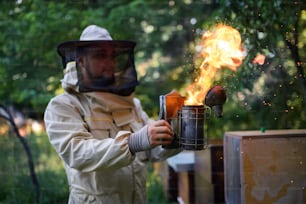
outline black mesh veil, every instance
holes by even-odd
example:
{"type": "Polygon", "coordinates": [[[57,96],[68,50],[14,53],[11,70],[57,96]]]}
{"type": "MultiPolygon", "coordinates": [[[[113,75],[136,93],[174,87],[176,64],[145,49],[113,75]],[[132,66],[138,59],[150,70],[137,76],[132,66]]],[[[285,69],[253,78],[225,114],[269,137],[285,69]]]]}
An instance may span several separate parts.
{"type": "Polygon", "coordinates": [[[78,80],[79,90],[81,92],[87,92],[96,91],[109,92],[125,96],[129,95],[134,92],[135,88],[138,84],[137,75],[135,67],[134,56],[134,52],[135,42],[131,41],[104,41],[93,43],[89,42],[78,45],[75,51],[77,53],[66,53],[65,57],[70,59],[64,59],[69,60],[73,59],[77,61],[76,58],[81,55],[85,56],[92,55],[96,57],[94,58],[102,59],[103,65],[94,67],[89,65],[85,65],[88,67],[82,69],[77,63],[78,80]],[[108,69],[112,70],[110,74],[104,74],[102,69],[108,69]],[[105,64],[103,61],[105,57],[109,60],[105,60],[105,64]]]}

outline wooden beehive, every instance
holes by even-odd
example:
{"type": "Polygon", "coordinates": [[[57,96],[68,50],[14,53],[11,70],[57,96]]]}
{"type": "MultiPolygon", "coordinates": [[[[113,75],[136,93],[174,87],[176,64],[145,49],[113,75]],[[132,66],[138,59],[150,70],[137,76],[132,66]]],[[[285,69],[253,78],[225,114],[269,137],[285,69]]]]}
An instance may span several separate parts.
{"type": "Polygon", "coordinates": [[[226,132],[224,136],[224,156],[225,190],[225,199],[226,203],[230,204],[249,203],[253,204],[260,203],[288,203],[301,204],[306,203],[306,130],[273,130],[265,132],[252,131],[226,132]]]}

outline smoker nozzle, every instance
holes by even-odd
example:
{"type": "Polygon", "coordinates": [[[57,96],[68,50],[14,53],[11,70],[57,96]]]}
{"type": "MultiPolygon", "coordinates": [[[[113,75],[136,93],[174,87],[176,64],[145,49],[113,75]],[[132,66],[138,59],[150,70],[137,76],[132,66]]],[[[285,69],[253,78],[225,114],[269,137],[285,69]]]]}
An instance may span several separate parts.
{"type": "Polygon", "coordinates": [[[221,85],[217,85],[213,87],[207,92],[205,99],[205,104],[213,109],[217,117],[222,117],[223,115],[223,106],[226,100],[226,93],[224,89],[221,85]]]}

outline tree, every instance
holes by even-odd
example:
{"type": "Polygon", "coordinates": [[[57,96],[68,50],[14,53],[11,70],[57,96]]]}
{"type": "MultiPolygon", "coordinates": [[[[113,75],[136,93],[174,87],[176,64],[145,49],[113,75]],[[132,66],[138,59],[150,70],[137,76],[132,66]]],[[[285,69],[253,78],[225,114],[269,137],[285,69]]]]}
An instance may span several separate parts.
{"type": "Polygon", "coordinates": [[[48,1],[31,0],[27,1],[19,1],[1,2],[1,19],[5,19],[0,25],[1,30],[0,39],[2,46],[0,52],[0,97],[2,102],[10,103],[21,108],[31,116],[41,117],[45,107],[50,98],[61,91],[59,80],[61,79],[63,72],[60,58],[56,55],[56,47],[59,42],[78,39],[81,31],[89,24],[97,24],[108,28],[114,39],[128,39],[137,41],[136,53],[136,63],[141,84],[137,89],[136,93],[143,103],[150,116],[157,116],[159,108],[159,96],[167,93],[173,89],[179,90],[191,83],[196,75],[200,59],[197,54],[196,48],[204,31],[217,23],[221,22],[237,28],[241,33],[248,54],[243,64],[237,73],[224,72],[215,82],[223,84],[227,89],[229,99],[225,106],[225,116],[221,122],[212,122],[212,126],[222,124],[222,130],[237,128],[256,128],[261,125],[258,121],[266,121],[268,127],[275,128],[287,127],[286,128],[301,127],[301,121],[306,121],[305,106],[305,71],[303,59],[305,59],[304,47],[305,41],[301,34],[305,29],[305,3],[299,1],[292,3],[286,0],[265,1],[237,0],[225,0],[217,1],[201,0],[167,1],[135,0],[99,1],[101,0],[60,2],[48,1]],[[266,55],[266,63],[262,66],[251,63],[253,58],[260,53],[266,55]],[[281,11],[285,10],[290,14],[286,15],[281,11]],[[231,120],[239,121],[233,125],[231,120]],[[244,109],[238,108],[242,104],[244,109]],[[235,126],[240,123],[240,127],[235,126]]]}
{"type": "Polygon", "coordinates": [[[143,85],[137,92],[152,116],[159,108],[149,108],[158,105],[158,96],[167,92],[174,88],[179,88],[187,78],[181,76],[192,71],[192,55],[189,50],[189,43],[193,42],[194,36],[193,30],[196,23],[192,24],[190,14],[194,11],[195,15],[205,9],[205,4],[185,2],[176,2],[142,1],[138,0],[130,1],[125,0],[115,1],[79,1],[59,2],[32,0],[30,1],[2,2],[2,19],[6,19],[0,26],[3,32],[0,36],[0,42],[4,45],[1,50],[1,59],[0,70],[1,74],[0,99],[6,103],[11,103],[40,117],[49,99],[60,90],[59,80],[62,76],[62,66],[59,58],[56,53],[56,47],[58,43],[67,40],[78,39],[81,31],[89,24],[96,24],[107,27],[112,34],[114,39],[131,39],[137,42],[136,56],[140,74],[139,78],[143,85]],[[152,90],[152,86],[157,80],[160,84],[159,91],[152,90]]]}
{"type": "MultiPolygon", "coordinates": [[[[244,63],[237,74],[236,79],[229,82],[233,92],[230,96],[232,101],[245,108],[245,113],[241,113],[236,107],[231,109],[240,112],[240,117],[245,119],[248,118],[245,114],[250,114],[253,118],[245,120],[250,124],[247,128],[257,128],[264,126],[267,128],[302,128],[306,120],[305,106],[306,102],[305,69],[303,60],[305,59],[305,39],[302,34],[305,30],[305,4],[301,1],[294,2],[278,0],[272,1],[256,1],[246,0],[242,1],[234,0],[229,1],[225,0],[220,2],[219,9],[216,14],[219,18],[218,21],[225,22],[238,28],[244,40],[244,44],[248,53],[244,63]],[[264,54],[266,57],[266,62],[263,66],[252,64],[252,61],[257,54],[264,54]]],[[[244,125],[244,121],[241,121],[240,125],[244,125]]],[[[232,120],[240,120],[232,117],[232,120]]]]}

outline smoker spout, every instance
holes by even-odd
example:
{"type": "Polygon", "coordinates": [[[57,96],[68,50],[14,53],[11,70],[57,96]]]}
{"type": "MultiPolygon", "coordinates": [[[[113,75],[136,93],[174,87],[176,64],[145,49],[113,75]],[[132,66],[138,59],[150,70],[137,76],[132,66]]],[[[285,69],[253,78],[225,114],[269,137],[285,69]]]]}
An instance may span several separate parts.
{"type": "Polygon", "coordinates": [[[226,93],[224,89],[221,85],[217,85],[213,87],[207,92],[205,99],[205,104],[213,109],[217,117],[222,117],[223,115],[223,106],[226,100],[226,93]]]}

